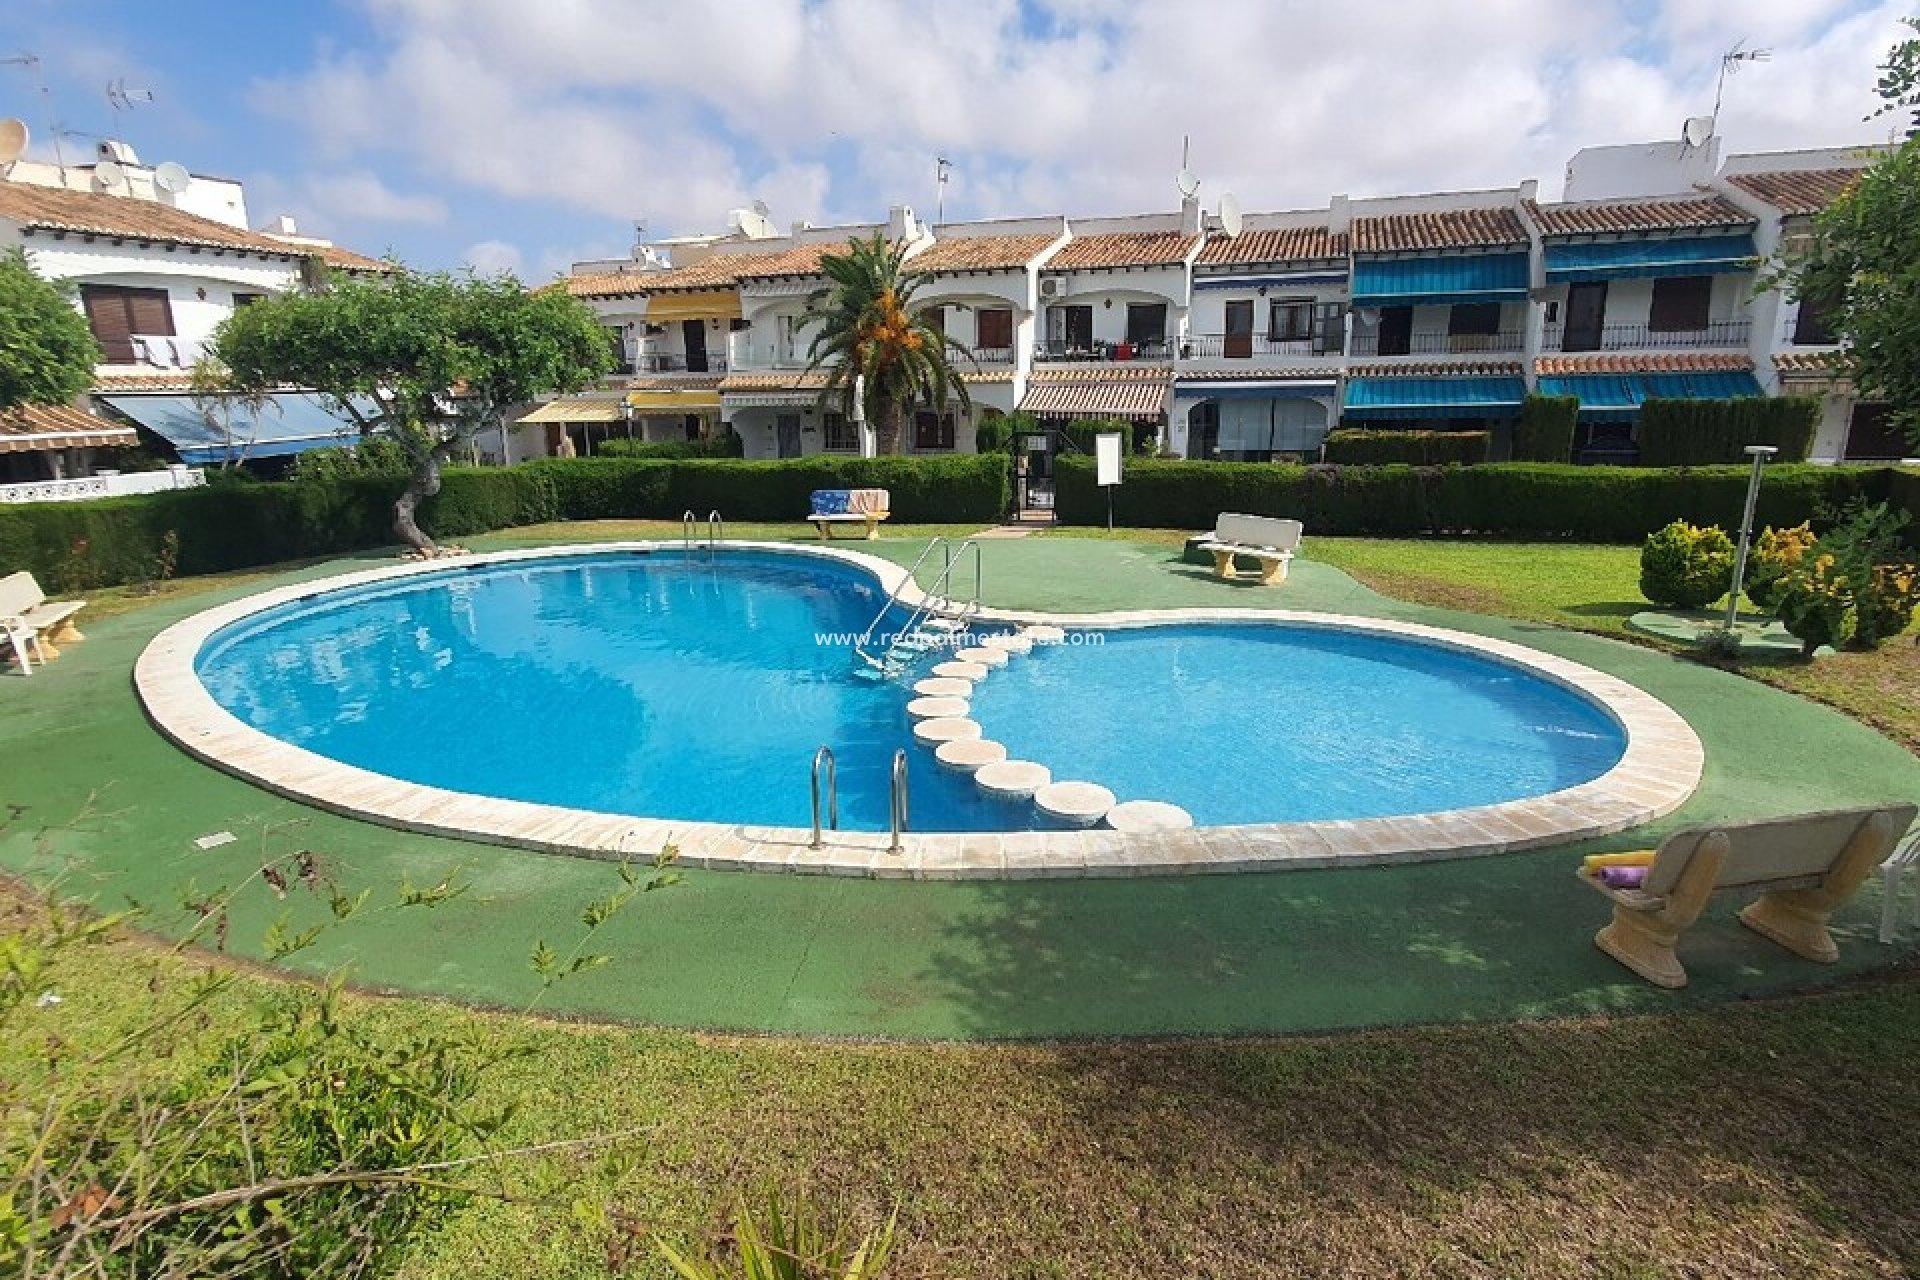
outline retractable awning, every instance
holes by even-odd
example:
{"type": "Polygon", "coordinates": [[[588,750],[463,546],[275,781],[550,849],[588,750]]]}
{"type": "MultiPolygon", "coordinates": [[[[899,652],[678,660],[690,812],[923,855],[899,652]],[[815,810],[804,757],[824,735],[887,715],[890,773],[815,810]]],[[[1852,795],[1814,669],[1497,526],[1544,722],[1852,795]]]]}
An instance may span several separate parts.
{"type": "Polygon", "coordinates": [[[1040,418],[1061,419],[1086,418],[1119,418],[1137,420],[1157,420],[1166,414],[1169,390],[1167,382],[1134,378],[1114,381],[1052,382],[1031,384],[1017,407],[1040,418]]]}
{"type": "Polygon", "coordinates": [[[622,399],[616,396],[595,396],[563,397],[541,404],[520,419],[523,424],[593,422],[619,421],[624,418],[622,399]]]}
{"type": "Polygon", "coordinates": [[[1345,284],[1349,278],[1346,271],[1330,271],[1304,273],[1221,275],[1196,276],[1193,282],[1194,290],[1233,289],[1245,289],[1263,287],[1288,287],[1339,284],[1345,284]]]}
{"type": "Polygon", "coordinates": [[[1636,414],[1647,399],[1724,399],[1754,397],[1764,394],[1753,374],[1745,371],[1708,371],[1598,375],[1541,376],[1537,381],[1540,395],[1579,397],[1581,418],[1615,419],[1636,414]]]}
{"type": "Polygon", "coordinates": [[[1332,397],[1337,392],[1337,383],[1332,379],[1317,380],[1301,379],[1262,381],[1199,380],[1175,381],[1175,393],[1181,397],[1212,399],[1315,399],[1332,397]]]}
{"type": "Polygon", "coordinates": [[[197,404],[193,395],[113,395],[102,397],[108,405],[168,441],[186,464],[199,465],[288,456],[319,448],[356,445],[360,438],[358,425],[331,412],[320,395],[309,392],[287,392],[270,395],[257,408],[238,398],[222,397],[210,403],[197,404]]]}
{"type": "Polygon", "coordinates": [[[1516,376],[1466,376],[1458,377],[1357,377],[1348,380],[1341,417],[1350,420],[1398,420],[1418,418],[1462,418],[1510,416],[1517,413],[1527,394],[1524,379],[1516,376]]]}
{"type": "Polygon", "coordinates": [[[653,294],[648,297],[644,318],[647,323],[664,324],[689,319],[737,319],[742,317],[740,294],[733,289],[653,294]]]}
{"type": "Polygon", "coordinates": [[[1522,251],[1487,254],[1468,254],[1392,259],[1361,259],[1354,264],[1352,282],[1353,306],[1372,308],[1396,305],[1441,305],[1525,301],[1529,282],[1528,253],[1522,251]]]}
{"type": "Polygon", "coordinates": [[[1705,275],[1752,270],[1758,255],[1750,232],[1737,235],[1546,245],[1545,250],[1546,279],[1551,283],[1572,283],[1614,279],[1705,275]]]}
{"type": "Polygon", "coordinates": [[[720,408],[720,393],[715,387],[683,391],[655,390],[628,393],[625,401],[639,413],[687,412],[720,408]]]}

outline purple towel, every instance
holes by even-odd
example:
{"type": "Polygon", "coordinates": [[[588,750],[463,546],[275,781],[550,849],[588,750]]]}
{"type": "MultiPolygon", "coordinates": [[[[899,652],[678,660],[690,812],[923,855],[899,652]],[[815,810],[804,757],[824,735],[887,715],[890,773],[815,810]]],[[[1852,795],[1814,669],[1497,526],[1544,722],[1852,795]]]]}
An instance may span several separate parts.
{"type": "Polygon", "coordinates": [[[1648,868],[1643,866],[1616,866],[1602,867],[1599,871],[1599,878],[1602,884],[1612,888],[1639,888],[1644,885],[1648,868]]]}

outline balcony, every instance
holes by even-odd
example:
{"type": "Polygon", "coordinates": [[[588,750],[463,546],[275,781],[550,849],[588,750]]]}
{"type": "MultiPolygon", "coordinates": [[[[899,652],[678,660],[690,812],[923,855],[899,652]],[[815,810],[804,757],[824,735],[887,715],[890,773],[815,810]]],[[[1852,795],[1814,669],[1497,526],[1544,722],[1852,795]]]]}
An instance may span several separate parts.
{"type": "Polygon", "coordinates": [[[1351,355],[1373,357],[1407,355],[1475,355],[1491,353],[1519,353],[1525,349],[1525,332],[1517,330],[1480,334],[1418,333],[1410,334],[1354,333],[1348,350],[1351,355]]]}
{"type": "Polygon", "coordinates": [[[960,367],[971,367],[969,363],[985,367],[1010,365],[1015,362],[1016,350],[1012,347],[977,347],[965,348],[965,354],[948,350],[953,362],[960,367]]]}
{"type": "Polygon", "coordinates": [[[1172,339],[1162,337],[1135,342],[1094,340],[1084,343],[1068,340],[1050,340],[1036,345],[1035,359],[1048,362],[1087,362],[1096,363],[1142,361],[1166,361],[1172,358],[1175,344],[1172,339]]]}
{"type": "Polygon", "coordinates": [[[1646,349],[1699,348],[1744,348],[1749,340],[1751,322],[1747,320],[1710,322],[1700,328],[1678,329],[1654,329],[1647,325],[1609,325],[1569,329],[1564,325],[1548,325],[1543,333],[1543,350],[1568,353],[1646,349]]]}
{"type": "Polygon", "coordinates": [[[1249,334],[1191,334],[1179,341],[1180,359],[1248,359],[1279,357],[1295,358],[1334,357],[1343,355],[1344,327],[1321,334],[1283,338],[1249,334]]]}
{"type": "Polygon", "coordinates": [[[642,351],[632,357],[630,372],[649,374],[672,373],[703,373],[724,374],[728,368],[728,358],[718,353],[710,353],[690,359],[685,354],[642,351]]]}

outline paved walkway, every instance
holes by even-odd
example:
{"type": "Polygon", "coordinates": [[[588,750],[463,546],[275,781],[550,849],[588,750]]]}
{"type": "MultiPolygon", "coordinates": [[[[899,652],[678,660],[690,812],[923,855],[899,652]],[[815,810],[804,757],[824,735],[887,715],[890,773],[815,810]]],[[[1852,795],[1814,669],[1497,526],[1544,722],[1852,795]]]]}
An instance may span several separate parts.
{"type": "MultiPolygon", "coordinates": [[[[638,899],[595,943],[618,962],[556,989],[553,1011],[692,1026],[849,1036],[976,1037],[1311,1031],[1360,1026],[1667,1009],[1829,980],[1894,958],[1871,938],[1878,901],[1871,889],[1841,919],[1842,964],[1822,969],[1786,956],[1733,921],[1738,902],[1716,903],[1685,945],[1695,984],[1674,995],[1639,984],[1589,945],[1605,909],[1572,878],[1573,848],[1427,866],[1170,879],[980,883],[921,883],[693,872],[679,888],[638,899]]],[[[578,935],[580,907],[615,883],[607,865],[398,833],[291,804],[189,760],[147,726],[127,681],[135,654],[163,626],[224,596],[172,596],[87,628],[90,638],[32,680],[0,676],[0,805],[20,808],[0,836],[0,864],[113,906],[137,898],[162,930],[183,927],[182,892],[241,882],[264,857],[309,849],[344,887],[375,891],[368,910],[285,963],[310,974],[346,965],[360,984],[517,1006],[533,994],[526,954],[540,938],[564,951],[578,935]],[[433,912],[387,908],[402,880],[430,885],[452,870],[469,890],[433,912]],[[222,830],[239,838],[203,852],[193,840],[222,830]]],[[[1592,847],[1635,847],[1681,819],[1758,816],[1920,794],[1920,760],[1851,720],[1793,696],[1656,652],[1582,634],[1388,601],[1327,566],[1299,560],[1282,592],[1217,582],[1164,547],[1046,537],[987,544],[987,594],[992,604],[1066,609],[1274,603],[1425,621],[1520,641],[1610,671],[1642,686],[1685,713],[1709,748],[1706,782],[1676,820],[1592,847]]],[[[258,885],[237,901],[231,938],[245,952],[283,909],[296,927],[326,916],[324,905],[297,891],[284,904],[258,885]]],[[[862,546],[906,562],[919,543],[884,541],[862,546]]],[[[273,583],[340,572],[352,561],[273,576],[273,583]]],[[[492,548],[525,541],[495,536],[474,541],[492,548]]],[[[432,726],[420,727],[420,750],[433,750],[432,726]]]]}

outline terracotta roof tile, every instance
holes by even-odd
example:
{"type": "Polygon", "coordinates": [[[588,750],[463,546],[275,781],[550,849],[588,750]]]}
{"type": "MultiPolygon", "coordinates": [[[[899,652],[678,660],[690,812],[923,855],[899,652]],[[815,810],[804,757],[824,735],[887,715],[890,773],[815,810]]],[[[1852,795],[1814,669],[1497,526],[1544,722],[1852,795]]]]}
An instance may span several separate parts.
{"type": "Polygon", "coordinates": [[[1336,378],[1340,370],[1334,367],[1291,366],[1280,368],[1226,368],[1182,369],[1177,374],[1179,382],[1210,381],[1324,381],[1336,378]]]}
{"type": "Polygon", "coordinates": [[[1350,366],[1347,371],[1349,377],[1436,377],[1459,376],[1506,376],[1519,377],[1524,375],[1524,365],[1517,361],[1410,361],[1400,363],[1358,364],[1350,366]]]}
{"type": "Polygon", "coordinates": [[[1831,168],[1808,170],[1788,170],[1728,175],[1726,181],[1776,209],[1785,216],[1810,216],[1821,212],[1856,182],[1863,171],[1857,168],[1831,168]]]}
{"type": "Polygon", "coordinates": [[[995,383],[1011,383],[1014,378],[1014,370],[1009,367],[976,369],[963,367],[959,373],[964,382],[988,384],[995,383]]]}
{"type": "Polygon", "coordinates": [[[1528,236],[1514,209],[1504,207],[1392,214],[1355,218],[1353,225],[1353,250],[1357,253],[1383,253],[1440,249],[1500,247],[1525,244],[1528,236]]]}
{"type": "Polygon", "coordinates": [[[1598,201],[1549,204],[1527,203],[1527,212],[1545,236],[1622,233],[1752,226],[1755,218],[1717,195],[1702,195],[1678,198],[1598,201]]]}
{"type": "Polygon", "coordinates": [[[616,297],[731,288],[736,285],[742,276],[784,259],[786,251],[775,252],[716,254],[697,263],[664,270],[621,272],[571,277],[564,282],[568,292],[577,297],[616,297]]]}
{"type": "Polygon", "coordinates": [[[1348,253],[1348,236],[1344,233],[1334,233],[1324,226],[1248,230],[1236,237],[1228,237],[1223,233],[1210,234],[1197,259],[1198,267],[1345,258],[1348,253]]]}
{"type": "Polygon", "coordinates": [[[1782,373],[1818,373],[1822,374],[1839,372],[1841,368],[1838,352],[1833,350],[1819,351],[1801,351],[1776,353],[1772,358],[1774,368],[1782,373]]]}
{"type": "Polygon", "coordinates": [[[643,374],[629,377],[622,383],[622,389],[628,391],[647,391],[652,390],[675,391],[717,390],[722,380],[721,375],[659,375],[643,374]]]}
{"type": "Polygon", "coordinates": [[[906,267],[913,271],[928,274],[974,270],[1008,270],[1021,268],[1045,251],[1059,237],[1051,234],[958,237],[936,241],[932,246],[907,260],[906,267]]]}
{"type": "Polygon", "coordinates": [[[1138,362],[1114,362],[1110,363],[1051,366],[1044,366],[1034,369],[1029,376],[1029,383],[1054,383],[1100,381],[1112,382],[1127,381],[1164,381],[1171,376],[1171,367],[1164,363],[1138,362]]]}
{"type": "Polygon", "coordinates": [[[135,393],[142,392],[184,392],[193,390],[193,374],[189,371],[164,371],[157,370],[132,373],[100,374],[95,376],[92,389],[95,394],[135,393]]]}
{"type": "Polygon", "coordinates": [[[1138,266],[1164,266],[1182,264],[1199,237],[1178,231],[1154,232],[1100,233],[1075,237],[1053,254],[1042,266],[1046,272],[1138,266]]]}
{"type": "Polygon", "coordinates": [[[1019,410],[1045,417],[1087,418],[1095,417],[1156,418],[1166,413],[1171,388],[1166,381],[1103,378],[1094,376],[1071,382],[1047,382],[1029,386],[1019,403],[1019,410]]]}
{"type": "Polygon", "coordinates": [[[1688,353],[1583,354],[1540,358],[1535,363],[1535,373],[1544,376],[1563,376],[1589,374],[1715,372],[1743,372],[1753,370],[1752,360],[1745,355],[1730,353],[1688,353]]]}
{"type": "Polygon", "coordinates": [[[223,250],[298,259],[315,254],[332,266],[355,271],[388,271],[390,265],[336,246],[320,247],[291,243],[251,230],[229,226],[155,201],[0,180],[0,217],[19,223],[25,229],[105,237],[194,248],[223,250]]]}
{"type": "Polygon", "coordinates": [[[794,370],[740,373],[730,373],[719,381],[718,388],[721,392],[772,390],[816,390],[826,386],[826,373],[819,371],[809,372],[794,370]]]}
{"type": "Polygon", "coordinates": [[[135,430],[68,405],[23,404],[0,412],[0,452],[77,447],[133,445],[138,439],[135,430]]]}

